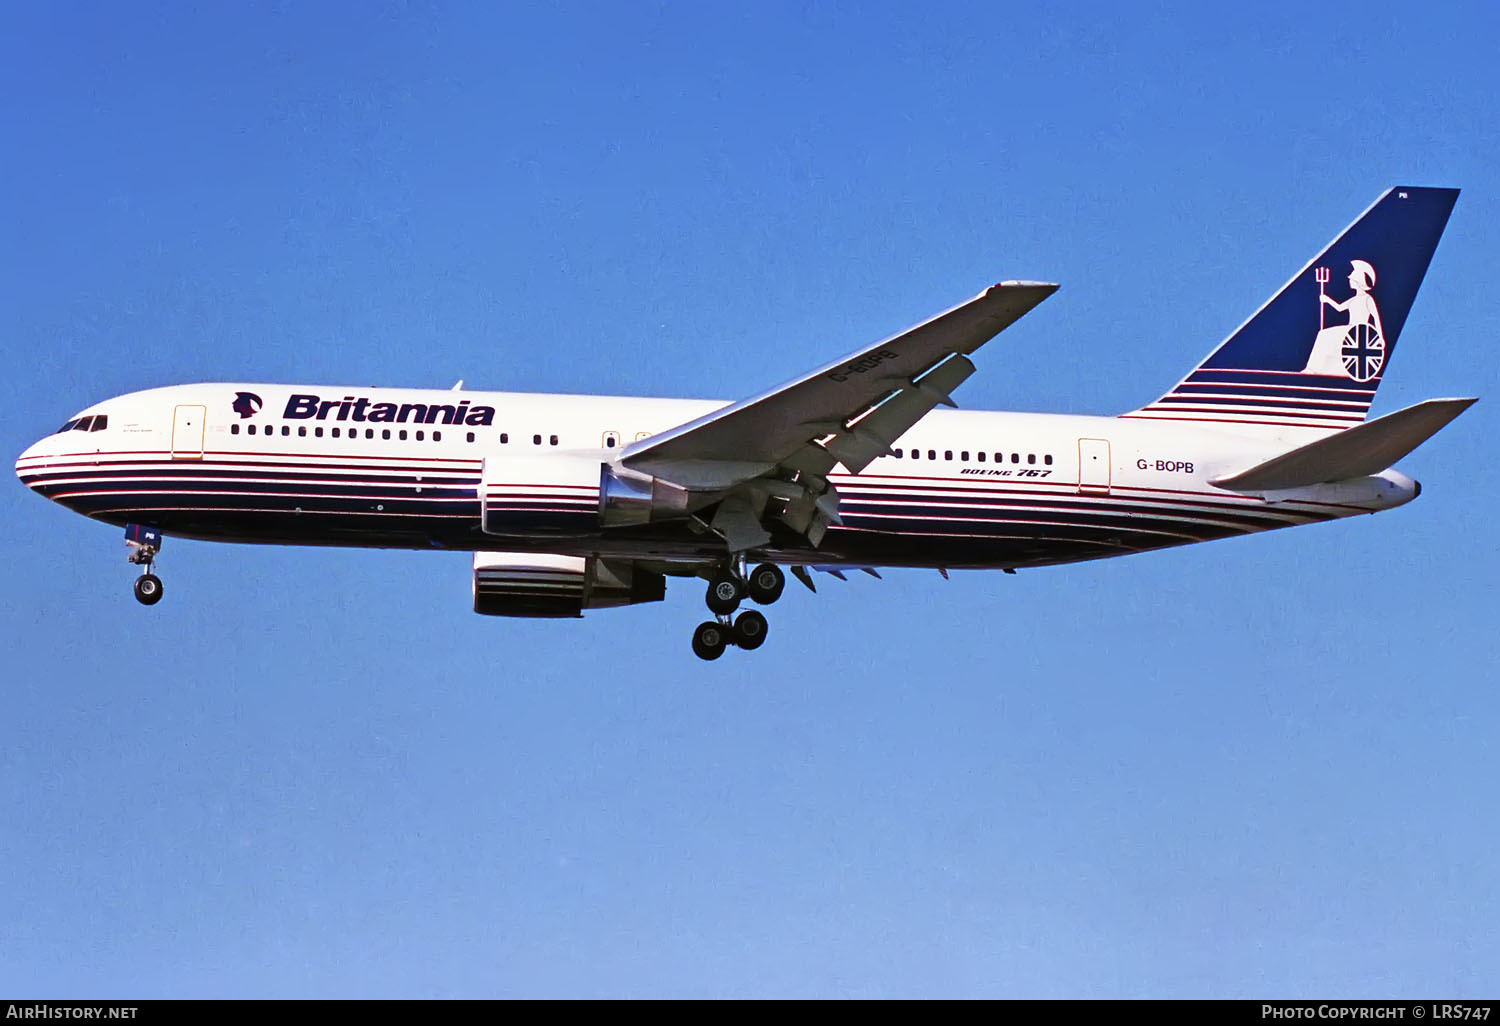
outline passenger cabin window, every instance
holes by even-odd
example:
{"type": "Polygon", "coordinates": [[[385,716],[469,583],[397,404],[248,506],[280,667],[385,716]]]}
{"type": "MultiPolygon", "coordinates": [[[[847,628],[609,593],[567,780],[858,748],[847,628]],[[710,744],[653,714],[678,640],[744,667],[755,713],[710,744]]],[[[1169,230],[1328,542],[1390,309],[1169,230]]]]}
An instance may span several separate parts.
{"type": "Polygon", "coordinates": [[[542,439],[540,434],[535,434],[533,437],[533,443],[538,446],[542,444],[542,439]]]}
{"type": "Polygon", "coordinates": [[[1032,454],[1028,454],[1027,460],[1028,464],[1036,464],[1036,454],[1032,454]]]}
{"type": "Polygon", "coordinates": [[[307,429],[306,426],[298,426],[297,432],[299,437],[306,437],[307,433],[307,429]]]}
{"type": "Polygon", "coordinates": [[[417,430],[415,433],[415,440],[422,441],[425,437],[425,433],[421,430],[417,430]]]}
{"type": "Polygon", "coordinates": [[[230,433],[234,435],[240,434],[240,425],[237,423],[235,423],[230,425],[230,433]]]}
{"type": "Polygon", "coordinates": [[[391,429],[382,429],[382,439],[387,440],[391,438],[391,429]]]}
{"type": "Polygon", "coordinates": [[[466,438],[469,443],[473,443],[475,440],[475,433],[471,431],[472,432],[467,432],[466,438]]]}
{"type": "Polygon", "coordinates": [[[1049,466],[1053,464],[1053,458],[1050,454],[1044,456],[1044,463],[1049,466]]]}
{"type": "Polygon", "coordinates": [[[977,459],[978,462],[982,463],[986,461],[986,453],[981,451],[976,453],[977,459]]]}
{"type": "Polygon", "coordinates": [[[407,440],[408,436],[408,432],[404,429],[403,429],[398,432],[398,440],[407,440]]]}
{"type": "Polygon", "coordinates": [[[282,425],[281,430],[281,434],[285,437],[290,435],[290,427],[286,425],[282,425]]]}
{"type": "Polygon", "coordinates": [[[903,454],[903,449],[896,449],[892,451],[895,458],[902,458],[903,454]]]}
{"type": "Polygon", "coordinates": [[[315,427],[314,430],[315,437],[323,437],[324,432],[322,427],[315,427]]]}
{"type": "Polygon", "coordinates": [[[603,436],[603,448],[610,449],[618,448],[620,441],[620,436],[618,432],[612,431],[606,431],[603,436]]]}
{"type": "Polygon", "coordinates": [[[556,446],[559,444],[559,440],[558,436],[554,434],[549,436],[549,444],[552,446],[556,446]]]}

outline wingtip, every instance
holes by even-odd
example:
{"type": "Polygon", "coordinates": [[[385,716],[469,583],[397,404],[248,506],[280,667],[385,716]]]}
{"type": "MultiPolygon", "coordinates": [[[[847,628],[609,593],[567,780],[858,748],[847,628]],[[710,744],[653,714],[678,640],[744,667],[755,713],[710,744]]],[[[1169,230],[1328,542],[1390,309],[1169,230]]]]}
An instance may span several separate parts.
{"type": "Polygon", "coordinates": [[[1058,283],[1028,280],[1006,280],[997,283],[992,287],[996,289],[1011,288],[1043,288],[1054,292],[1060,287],[1058,283]]]}
{"type": "Polygon", "coordinates": [[[1472,397],[1437,397],[1423,401],[1427,403],[1446,406],[1461,406],[1461,412],[1466,410],[1479,401],[1479,397],[1476,396],[1472,397]]]}

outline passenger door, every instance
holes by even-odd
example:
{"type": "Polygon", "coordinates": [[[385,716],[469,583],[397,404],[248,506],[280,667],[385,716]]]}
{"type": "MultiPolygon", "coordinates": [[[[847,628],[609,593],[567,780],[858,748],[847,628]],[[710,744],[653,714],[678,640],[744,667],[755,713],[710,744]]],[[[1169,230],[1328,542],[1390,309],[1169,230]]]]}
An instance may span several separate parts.
{"type": "Polygon", "coordinates": [[[171,458],[176,459],[202,459],[204,449],[206,407],[201,405],[179,405],[175,406],[171,446],[171,458]]]}
{"type": "Polygon", "coordinates": [[[1111,479],[1110,448],[1109,442],[1103,439],[1083,438],[1078,440],[1079,460],[1079,484],[1078,489],[1081,494],[1091,494],[1106,495],[1110,493],[1111,479]]]}

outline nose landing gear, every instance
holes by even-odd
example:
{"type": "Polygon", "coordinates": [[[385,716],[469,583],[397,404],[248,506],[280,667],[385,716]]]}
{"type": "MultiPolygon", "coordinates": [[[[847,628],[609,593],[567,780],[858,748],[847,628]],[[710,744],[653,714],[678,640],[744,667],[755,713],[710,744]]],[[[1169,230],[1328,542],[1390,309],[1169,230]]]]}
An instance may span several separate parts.
{"type": "Polygon", "coordinates": [[[153,572],[155,558],[161,547],[161,534],[155,530],[137,525],[129,525],[126,529],[126,540],[129,547],[128,562],[144,567],[134,586],[134,595],[141,604],[149,606],[161,601],[163,593],[162,581],[153,572]]]}
{"type": "Polygon", "coordinates": [[[720,569],[710,581],[705,597],[706,604],[716,619],[702,623],[694,631],[692,646],[694,653],[704,660],[714,660],[720,657],[728,645],[732,644],[745,650],[755,650],[764,643],[768,632],[768,623],[764,615],[754,610],[747,610],[730,619],[745,597],[766,606],[776,601],[784,589],[785,577],[780,568],[772,564],[761,564],[747,575],[742,560],[738,566],[731,564],[720,569]]]}

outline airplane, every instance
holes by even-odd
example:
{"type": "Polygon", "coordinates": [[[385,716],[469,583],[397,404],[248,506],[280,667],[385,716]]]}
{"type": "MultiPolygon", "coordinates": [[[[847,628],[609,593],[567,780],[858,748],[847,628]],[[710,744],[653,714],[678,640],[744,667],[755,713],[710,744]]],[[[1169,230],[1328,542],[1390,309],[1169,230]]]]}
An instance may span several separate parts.
{"type": "Polygon", "coordinates": [[[814,591],[813,573],[893,567],[1018,570],[1128,554],[1380,511],[1412,501],[1422,486],[1392,466],[1477,400],[1436,398],[1369,421],[1367,414],[1454,204],[1457,189],[1401,186],[1388,190],[1183,379],[1158,399],[1116,417],[956,410],[951,395],[975,370],[976,351],[1058,289],[1045,282],[1004,281],[914,327],[739,402],[445,390],[245,383],[186,384],[134,392],[88,406],[18,457],[16,474],[33,491],[87,517],[125,529],[137,600],[150,607],[163,597],[154,562],[166,536],[230,542],[471,551],[473,609],[481,615],[578,618],[586,611],[662,600],[668,578],[702,578],[711,615],[693,631],[692,650],[704,660],[763,645],[769,628],[764,615],[743,603],[774,604],[791,573],[814,591]]]}

